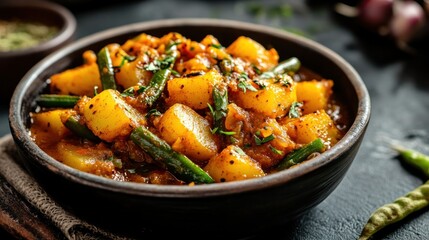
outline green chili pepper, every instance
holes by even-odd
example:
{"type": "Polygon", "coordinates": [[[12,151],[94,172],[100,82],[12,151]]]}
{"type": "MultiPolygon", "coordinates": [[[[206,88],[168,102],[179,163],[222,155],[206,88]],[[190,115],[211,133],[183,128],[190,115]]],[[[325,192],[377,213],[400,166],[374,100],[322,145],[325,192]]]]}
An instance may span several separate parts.
{"type": "Polygon", "coordinates": [[[394,223],[399,221],[403,219],[409,215],[429,205],[429,180],[426,183],[422,185],[411,191],[404,196],[398,198],[392,203],[387,204],[379,208],[373,213],[364,227],[358,240],[367,240],[377,232],[383,228],[394,223]]]}
{"type": "Polygon", "coordinates": [[[410,149],[404,148],[404,147],[396,145],[392,147],[398,152],[404,161],[405,162],[410,165],[424,173],[428,178],[429,176],[429,156],[426,155],[420,152],[410,149]]]}

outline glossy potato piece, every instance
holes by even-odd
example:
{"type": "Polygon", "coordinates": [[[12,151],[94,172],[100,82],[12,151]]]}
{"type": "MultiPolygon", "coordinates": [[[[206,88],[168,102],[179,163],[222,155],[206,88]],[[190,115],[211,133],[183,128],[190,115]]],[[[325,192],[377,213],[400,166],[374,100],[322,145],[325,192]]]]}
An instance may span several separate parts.
{"type": "Polygon", "coordinates": [[[294,119],[286,125],[288,129],[288,133],[297,143],[302,144],[306,144],[311,142],[317,138],[321,138],[328,147],[333,146],[341,137],[341,133],[336,126],[334,122],[330,117],[323,109],[314,113],[308,114],[296,119],[294,119]]]}
{"type": "Polygon", "coordinates": [[[168,143],[171,145],[174,150],[183,153],[197,163],[202,163],[217,154],[218,148],[214,136],[210,130],[210,126],[208,121],[186,105],[180,104],[175,104],[165,112],[159,121],[157,127],[161,137],[168,143]]]}
{"type": "Polygon", "coordinates": [[[79,170],[90,173],[95,173],[99,175],[109,176],[113,174],[115,166],[112,161],[106,160],[114,154],[108,149],[103,149],[91,148],[79,145],[75,145],[70,143],[62,142],[58,142],[57,148],[58,160],[59,160],[66,165],[79,170]]]}
{"type": "Polygon", "coordinates": [[[169,96],[167,100],[167,104],[172,105],[176,103],[180,103],[188,106],[194,109],[204,109],[208,107],[208,103],[213,104],[213,87],[222,81],[222,75],[215,70],[211,70],[211,71],[199,76],[184,78],[175,78],[167,82],[167,88],[169,96]]]}
{"type": "Polygon", "coordinates": [[[108,89],[97,95],[87,102],[85,104],[83,110],[83,114],[89,129],[97,136],[101,139],[110,142],[118,138],[126,138],[134,128],[143,124],[144,124],[145,118],[137,110],[133,108],[123,100],[118,92],[114,90],[108,89]]]}
{"type": "Polygon", "coordinates": [[[207,165],[203,169],[209,173],[209,175],[217,182],[224,182],[241,180],[259,177],[261,177],[265,175],[264,171],[261,168],[258,163],[243,152],[242,149],[237,146],[233,145],[229,145],[219,154],[215,157],[211,158],[207,165]]]}
{"type": "Polygon", "coordinates": [[[261,44],[250,38],[244,36],[240,36],[231,44],[226,48],[226,52],[232,55],[232,56],[241,58],[249,61],[256,65],[261,71],[265,71],[277,66],[279,57],[277,51],[273,48],[266,50],[261,44]]]}
{"type": "Polygon", "coordinates": [[[68,95],[79,95],[94,96],[94,87],[96,86],[101,90],[101,82],[98,67],[96,63],[92,63],[79,66],[75,68],[69,69],[57,74],[52,75],[50,79],[51,81],[50,87],[51,93],[63,94],[68,95]]]}
{"type": "Polygon", "coordinates": [[[31,113],[31,118],[33,123],[31,129],[31,135],[36,137],[36,141],[41,140],[54,142],[62,138],[71,132],[66,127],[62,122],[61,119],[62,114],[69,110],[58,109],[60,110],[53,110],[45,112],[35,113],[31,113]]]}
{"type": "Polygon", "coordinates": [[[271,81],[272,82],[267,82],[266,87],[257,91],[248,91],[244,92],[239,89],[235,94],[235,98],[237,105],[245,109],[250,109],[271,118],[281,117],[287,114],[289,110],[292,103],[297,101],[296,89],[296,85],[293,81],[289,86],[285,86],[279,83],[275,83],[271,81]]]}
{"type": "Polygon", "coordinates": [[[307,114],[312,113],[318,110],[326,109],[328,104],[329,99],[332,93],[333,81],[331,80],[322,80],[320,81],[314,80],[310,81],[302,81],[297,83],[296,92],[297,90],[297,100],[303,103],[302,112],[303,114],[307,114]]]}

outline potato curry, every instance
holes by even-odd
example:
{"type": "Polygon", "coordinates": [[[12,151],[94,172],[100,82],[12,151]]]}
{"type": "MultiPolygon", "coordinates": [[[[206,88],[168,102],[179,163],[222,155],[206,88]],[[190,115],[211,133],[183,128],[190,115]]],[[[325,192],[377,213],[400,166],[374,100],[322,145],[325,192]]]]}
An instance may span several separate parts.
{"type": "Polygon", "coordinates": [[[49,93],[41,94],[37,100],[38,107],[31,115],[31,135],[37,145],[55,159],[75,169],[120,181],[170,185],[192,185],[235,181],[259,177],[279,171],[284,171],[329,149],[341,139],[347,128],[347,114],[333,94],[334,81],[320,76],[301,65],[300,59],[293,57],[281,60],[275,48],[267,48],[249,37],[241,36],[226,47],[213,35],[207,35],[199,42],[174,32],[158,37],[143,33],[122,43],[111,43],[96,51],[88,50],[84,52],[82,65],[54,74],[48,79],[49,93]]]}

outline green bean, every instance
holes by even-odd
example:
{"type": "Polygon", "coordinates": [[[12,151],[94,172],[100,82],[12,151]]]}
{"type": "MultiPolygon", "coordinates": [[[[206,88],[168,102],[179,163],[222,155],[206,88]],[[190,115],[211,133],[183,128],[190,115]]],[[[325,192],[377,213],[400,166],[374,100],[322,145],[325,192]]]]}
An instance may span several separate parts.
{"type": "Polygon", "coordinates": [[[112,62],[111,60],[109,51],[107,47],[103,47],[99,52],[97,56],[97,64],[99,69],[100,77],[102,85],[102,89],[104,90],[108,89],[112,89],[116,90],[116,84],[112,62]]]}
{"type": "Polygon", "coordinates": [[[301,63],[299,59],[295,57],[291,57],[291,58],[285,60],[280,63],[272,69],[261,74],[260,77],[262,79],[266,79],[273,78],[277,75],[292,72],[297,72],[301,66],[301,63]]]}
{"type": "Polygon", "coordinates": [[[67,108],[73,108],[80,98],[79,96],[64,95],[50,94],[40,94],[36,100],[37,104],[42,107],[52,107],[67,108]]]}
{"type": "Polygon", "coordinates": [[[147,107],[151,107],[161,95],[170,76],[172,72],[171,68],[167,68],[165,69],[159,70],[155,72],[148,86],[147,87],[139,97],[143,99],[143,101],[147,107]]]}
{"type": "Polygon", "coordinates": [[[429,180],[427,182],[406,194],[406,195],[398,198],[392,203],[388,203],[374,211],[368,221],[365,225],[358,240],[366,240],[385,227],[401,220],[413,213],[425,207],[429,206],[429,180]]]}
{"type": "Polygon", "coordinates": [[[68,117],[64,124],[66,127],[78,136],[89,140],[95,142],[100,142],[100,139],[86,126],[79,123],[79,121],[77,117],[72,115],[68,117]]]}
{"type": "Polygon", "coordinates": [[[316,152],[320,152],[323,150],[324,146],[323,142],[319,137],[311,142],[304,146],[288,154],[285,159],[282,160],[277,167],[277,170],[281,170],[289,168],[307,159],[309,155],[316,152]]]}
{"type": "Polygon", "coordinates": [[[213,183],[214,181],[210,175],[209,175],[201,168],[184,155],[180,153],[173,150],[170,145],[151,132],[147,129],[143,127],[138,127],[132,131],[130,137],[132,141],[146,152],[156,161],[166,166],[167,169],[171,172],[178,178],[185,181],[199,183],[213,183]]]}
{"type": "Polygon", "coordinates": [[[429,176],[429,156],[426,155],[420,152],[402,147],[402,146],[395,145],[394,144],[393,149],[397,151],[405,162],[409,165],[419,170],[424,173],[428,178],[429,176]]]}

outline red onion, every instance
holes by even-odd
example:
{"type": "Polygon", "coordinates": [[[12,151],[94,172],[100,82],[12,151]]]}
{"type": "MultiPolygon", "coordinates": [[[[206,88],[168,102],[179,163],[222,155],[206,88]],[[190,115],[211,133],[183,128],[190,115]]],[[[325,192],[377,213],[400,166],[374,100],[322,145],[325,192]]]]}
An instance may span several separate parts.
{"type": "Polygon", "coordinates": [[[378,31],[380,27],[385,27],[388,23],[392,16],[393,10],[393,0],[363,0],[358,6],[359,15],[359,19],[363,25],[367,27],[378,31]]]}
{"type": "Polygon", "coordinates": [[[407,42],[414,38],[418,32],[426,25],[425,13],[424,9],[415,1],[396,1],[394,5],[393,12],[393,16],[390,22],[390,33],[397,41],[402,42],[407,42]]]}

